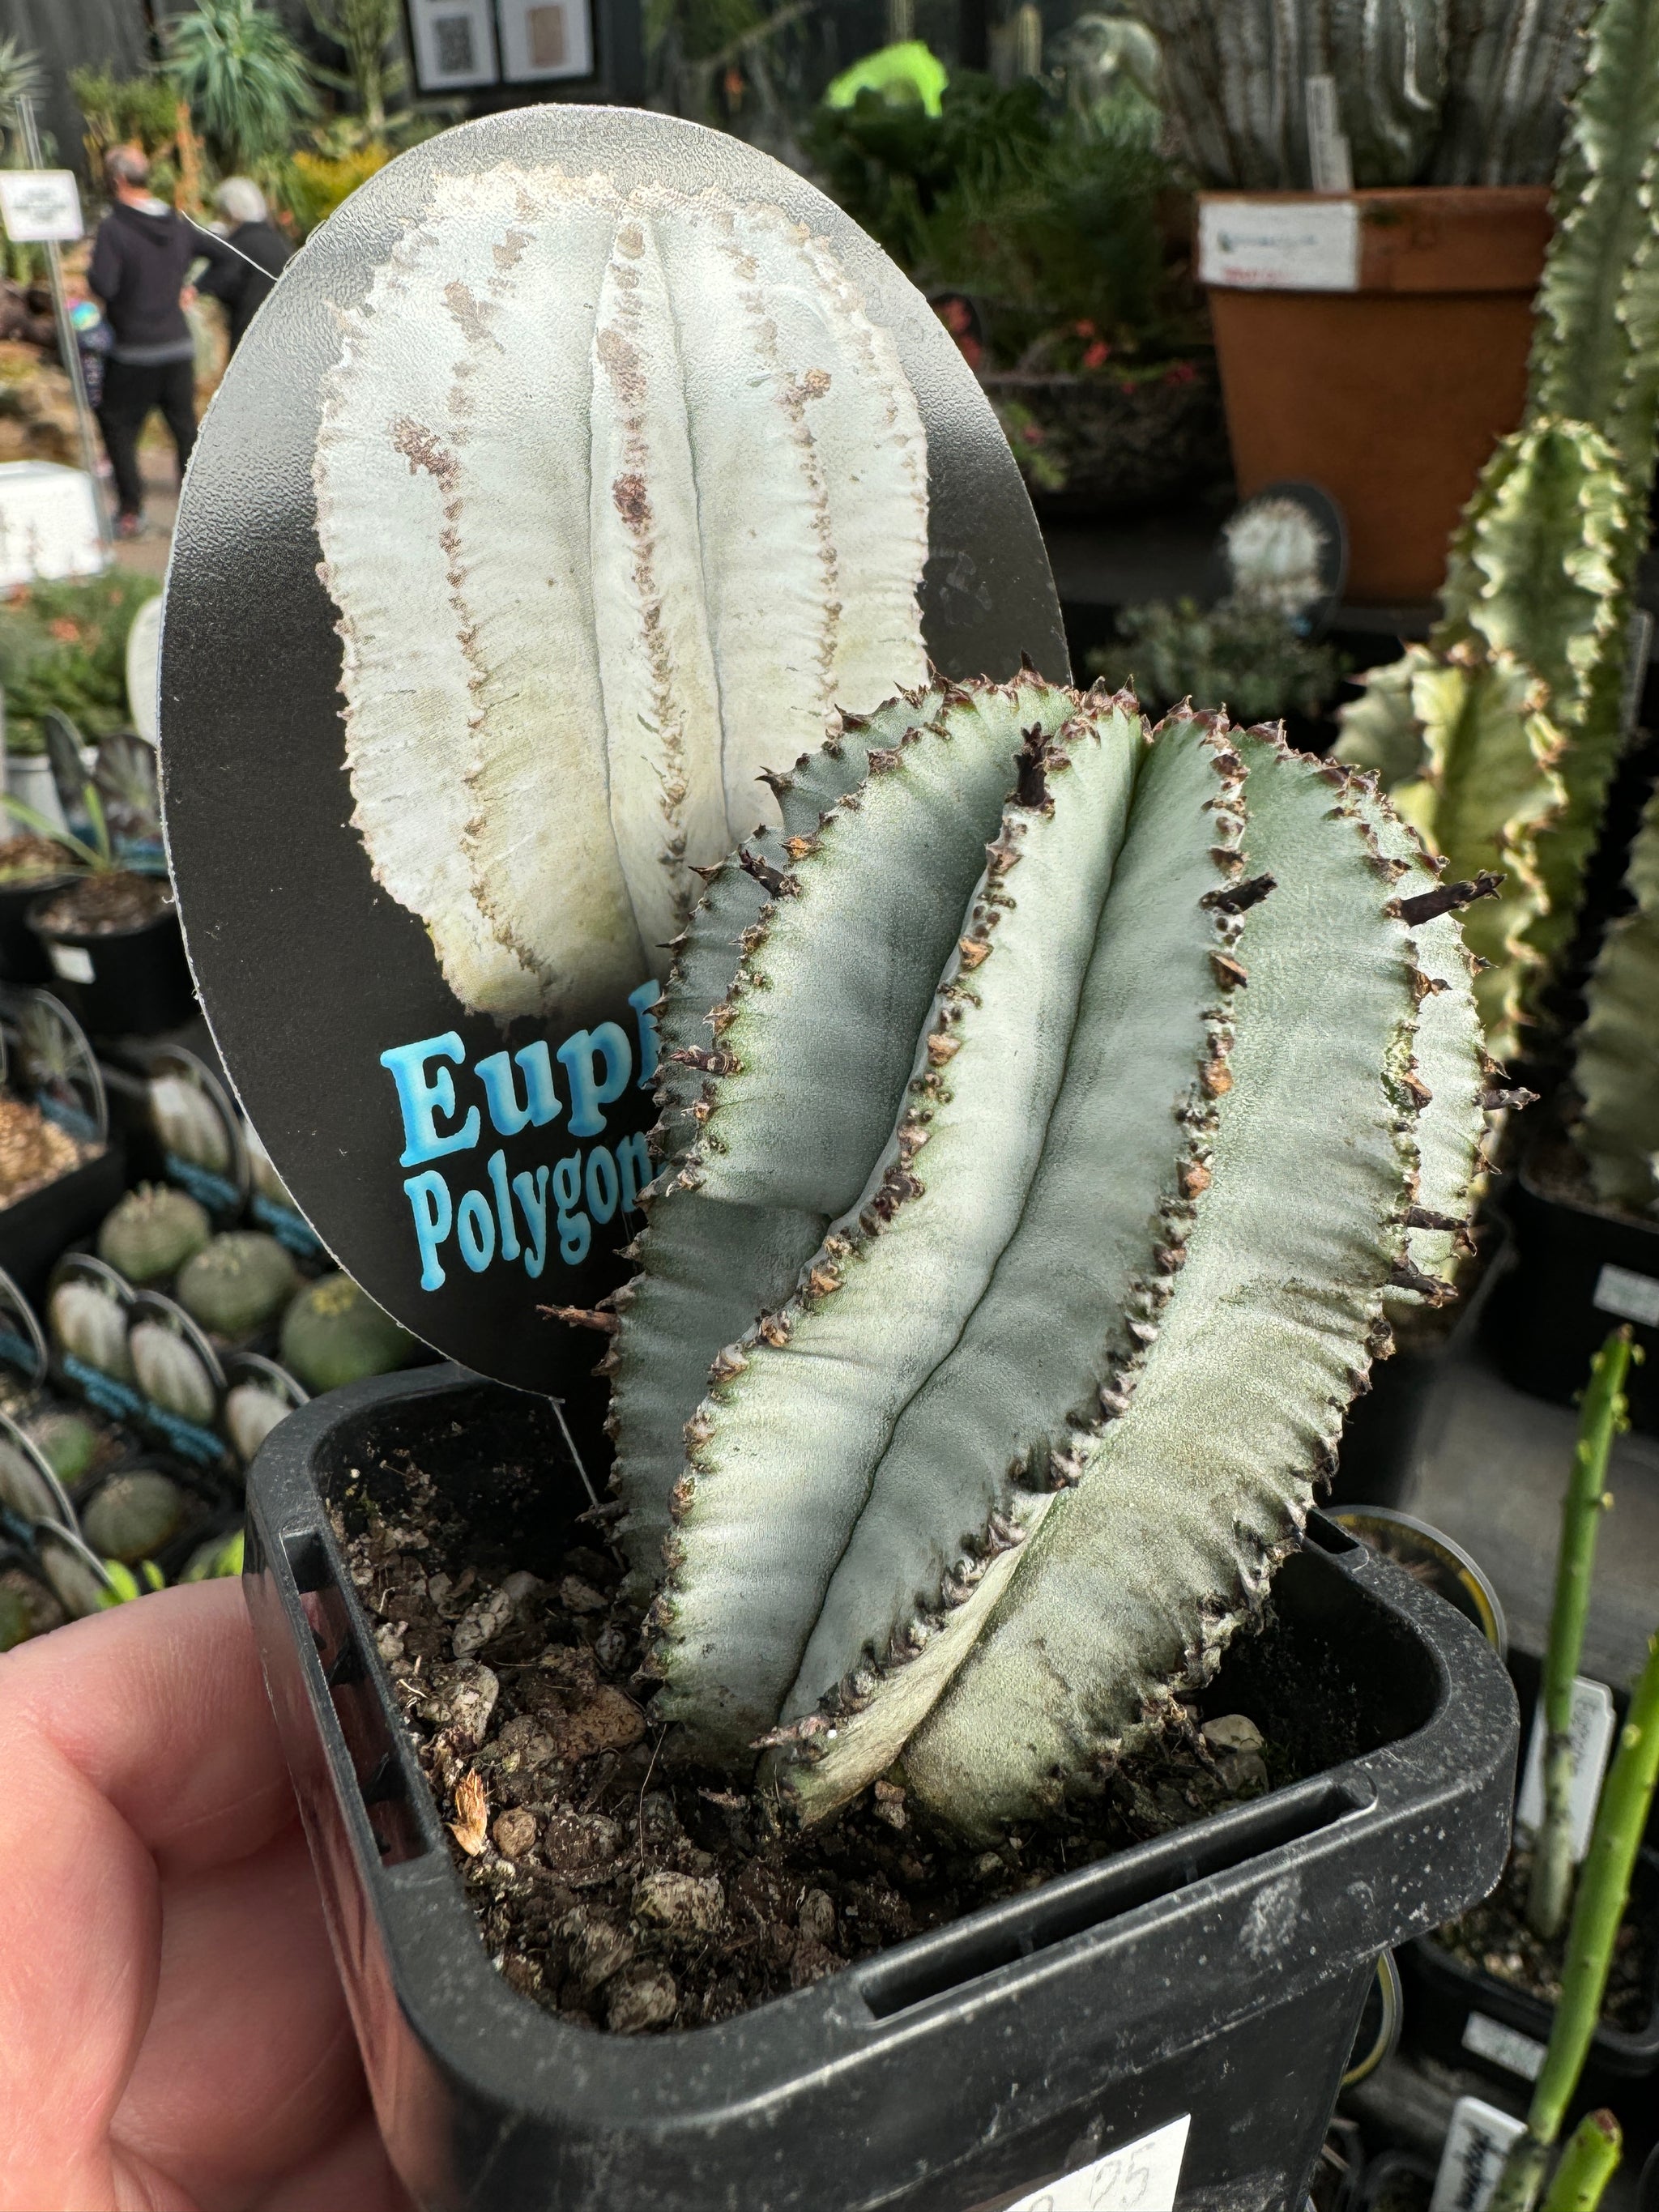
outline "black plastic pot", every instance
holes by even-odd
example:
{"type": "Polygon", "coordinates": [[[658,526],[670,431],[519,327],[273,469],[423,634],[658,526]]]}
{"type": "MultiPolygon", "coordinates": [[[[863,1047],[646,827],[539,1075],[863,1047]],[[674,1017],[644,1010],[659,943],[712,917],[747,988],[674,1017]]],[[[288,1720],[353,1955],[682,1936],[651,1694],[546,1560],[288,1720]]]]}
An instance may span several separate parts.
{"type": "Polygon", "coordinates": [[[1630,1370],[1626,1388],[1632,1425],[1659,1434],[1659,1227],[1542,1193],[1525,1167],[1510,1186],[1503,1204],[1511,1226],[1514,1262],[1486,1307],[1482,1334],[1506,1378],[1514,1387],[1562,1404],[1571,1404],[1585,1384],[1594,1354],[1611,1330],[1627,1319],[1647,1358],[1630,1370]]]}
{"type": "MultiPolygon", "coordinates": [[[[1505,1853],[1516,1727],[1512,1689],[1494,1655],[1455,1613],[1316,1516],[1310,1548],[1286,1563],[1276,1583],[1279,1615],[1346,1655],[1365,1752],[1316,1776],[981,1911],[732,2020],[666,2039],[611,2039],[550,2018],[490,1967],[324,1510],[331,1483],[371,1453],[410,1448],[426,1467],[499,1464],[531,1401],[445,1368],[356,1384],[296,1412],[271,1434],[251,1471],[246,1591],[380,2119],[394,2164],[422,2207],[495,2212],[988,2212],[1188,2115],[1180,2212],[1300,2212],[1380,1949],[1437,1922],[1490,1888],[1505,1853]]],[[[547,1455],[547,1513],[567,1525],[587,1501],[569,1465],[547,1455]]]]}
{"type": "Polygon", "coordinates": [[[68,1245],[93,1229],[118,1200],[125,1187],[125,1158],[119,1144],[112,1144],[62,1176],[0,1209],[0,1267],[31,1302],[38,1302],[52,1267],[68,1245]]]}
{"type": "Polygon", "coordinates": [[[40,899],[66,887],[73,877],[37,878],[26,882],[0,884],[0,981],[18,985],[45,985],[55,980],[45,944],[28,924],[29,909],[40,899]]]}
{"type": "Polygon", "coordinates": [[[194,1009],[194,991],[176,909],[170,907],[135,929],[94,933],[46,928],[41,918],[52,894],[31,906],[27,921],[45,948],[52,972],[52,988],[70,1003],[85,1029],[95,1036],[151,1036],[184,1022],[194,1009]]]}

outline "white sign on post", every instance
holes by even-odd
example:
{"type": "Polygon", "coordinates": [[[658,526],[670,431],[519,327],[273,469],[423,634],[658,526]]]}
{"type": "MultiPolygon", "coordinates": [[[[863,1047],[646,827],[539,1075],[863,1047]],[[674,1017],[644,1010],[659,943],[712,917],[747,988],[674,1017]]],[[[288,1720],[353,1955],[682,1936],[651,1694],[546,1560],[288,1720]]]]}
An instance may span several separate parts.
{"type": "Polygon", "coordinates": [[[1352,199],[1322,200],[1296,196],[1279,200],[1206,198],[1200,206],[1200,276],[1205,284],[1231,289],[1352,292],[1358,289],[1360,246],[1358,204],[1352,199]]]}
{"type": "MultiPolygon", "coordinates": [[[[1573,1863],[1581,1863],[1588,1850],[1603,1778],[1615,1734],[1615,1713],[1612,1693],[1606,1685],[1576,1676],[1570,1732],[1572,1766],[1570,1801],[1573,1863]]],[[[1516,1827],[1535,1833],[1543,1818],[1544,1717],[1541,1709],[1536,1712],[1516,1815],[1516,1827]]]]}
{"type": "Polygon", "coordinates": [[[81,239],[84,228],[76,178],[70,170],[0,171],[0,219],[9,239],[15,243],[69,243],[81,239]]]}

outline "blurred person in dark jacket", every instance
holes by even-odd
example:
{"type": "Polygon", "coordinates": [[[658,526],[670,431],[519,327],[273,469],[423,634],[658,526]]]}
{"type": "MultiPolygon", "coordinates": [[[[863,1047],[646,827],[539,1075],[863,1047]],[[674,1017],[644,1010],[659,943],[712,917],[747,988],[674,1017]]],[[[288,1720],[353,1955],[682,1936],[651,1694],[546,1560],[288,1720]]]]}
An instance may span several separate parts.
{"type": "Polygon", "coordinates": [[[202,235],[198,249],[208,257],[208,267],[197,277],[198,292],[222,301],[228,313],[230,349],[234,351],[291,255],[291,248],[270,221],[265,199],[258,186],[247,178],[234,176],[220,184],[214,198],[221,216],[230,227],[222,240],[202,235]]]}
{"type": "Polygon", "coordinates": [[[139,436],[152,410],[161,410],[176,447],[180,478],[195,440],[194,341],[183,309],[191,297],[185,276],[197,252],[192,228],[176,211],[150,193],[149,161],[137,146],[112,149],[104,167],[112,204],[99,227],[88,275],[88,288],[101,302],[112,337],[98,416],[115,478],[118,505],[118,535],[136,537],[143,528],[143,484],[138,459],[139,436]]]}

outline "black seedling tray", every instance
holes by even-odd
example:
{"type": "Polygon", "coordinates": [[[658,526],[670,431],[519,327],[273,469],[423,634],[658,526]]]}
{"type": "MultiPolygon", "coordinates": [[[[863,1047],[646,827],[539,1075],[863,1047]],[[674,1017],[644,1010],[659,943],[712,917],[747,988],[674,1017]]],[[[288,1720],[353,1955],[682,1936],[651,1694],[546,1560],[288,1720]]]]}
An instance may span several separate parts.
{"type": "MultiPolygon", "coordinates": [[[[538,1403],[447,1368],[356,1384],[295,1413],[271,1434],[251,1471],[246,1590],[378,2114],[394,2164],[422,2207],[460,2212],[991,2212],[1188,2115],[1178,2212],[1300,2212],[1379,1951],[1455,1915],[1496,1881],[1507,1847],[1517,1725],[1513,1691],[1495,1655],[1453,1610],[1319,1518],[1275,1583],[1279,1618],[1346,1655],[1346,1698],[1370,1748],[1328,1771],[986,1908],[721,2024],[663,2038],[611,2038],[550,2017],[491,1967],[324,1510],[331,1484],[368,1455],[407,1447],[431,1470],[465,1454],[483,1470],[538,1403]]],[[[549,1519],[568,1525],[587,1501],[568,1460],[547,1455],[549,1519]]]]}
{"type": "Polygon", "coordinates": [[[31,1302],[39,1302],[52,1266],[68,1247],[95,1228],[122,1196],[126,1180],[124,1152],[118,1143],[111,1143],[62,1176],[0,1208],[0,1267],[31,1302]]]}

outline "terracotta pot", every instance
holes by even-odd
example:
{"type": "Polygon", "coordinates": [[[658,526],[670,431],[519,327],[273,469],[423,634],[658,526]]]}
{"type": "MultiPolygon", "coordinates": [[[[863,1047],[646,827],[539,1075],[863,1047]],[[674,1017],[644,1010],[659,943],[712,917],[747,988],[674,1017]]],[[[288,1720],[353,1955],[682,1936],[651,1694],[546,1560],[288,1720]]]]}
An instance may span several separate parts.
{"type": "Polygon", "coordinates": [[[1239,494],[1245,497],[1277,479],[1300,478],[1319,483],[1342,506],[1351,533],[1348,597],[1356,603],[1423,605],[1436,597],[1443,579],[1449,537],[1495,442],[1518,426],[1524,404],[1532,306],[1551,229],[1547,187],[1370,189],[1345,195],[1213,193],[1200,195],[1205,269],[1239,494]],[[1227,210],[1306,210],[1322,236],[1304,259],[1306,289],[1272,289],[1274,275],[1300,283],[1293,241],[1288,267],[1270,254],[1225,277],[1213,241],[1227,210]],[[1341,209],[1352,207],[1350,258],[1332,285],[1330,263],[1340,260],[1341,209]]]}

